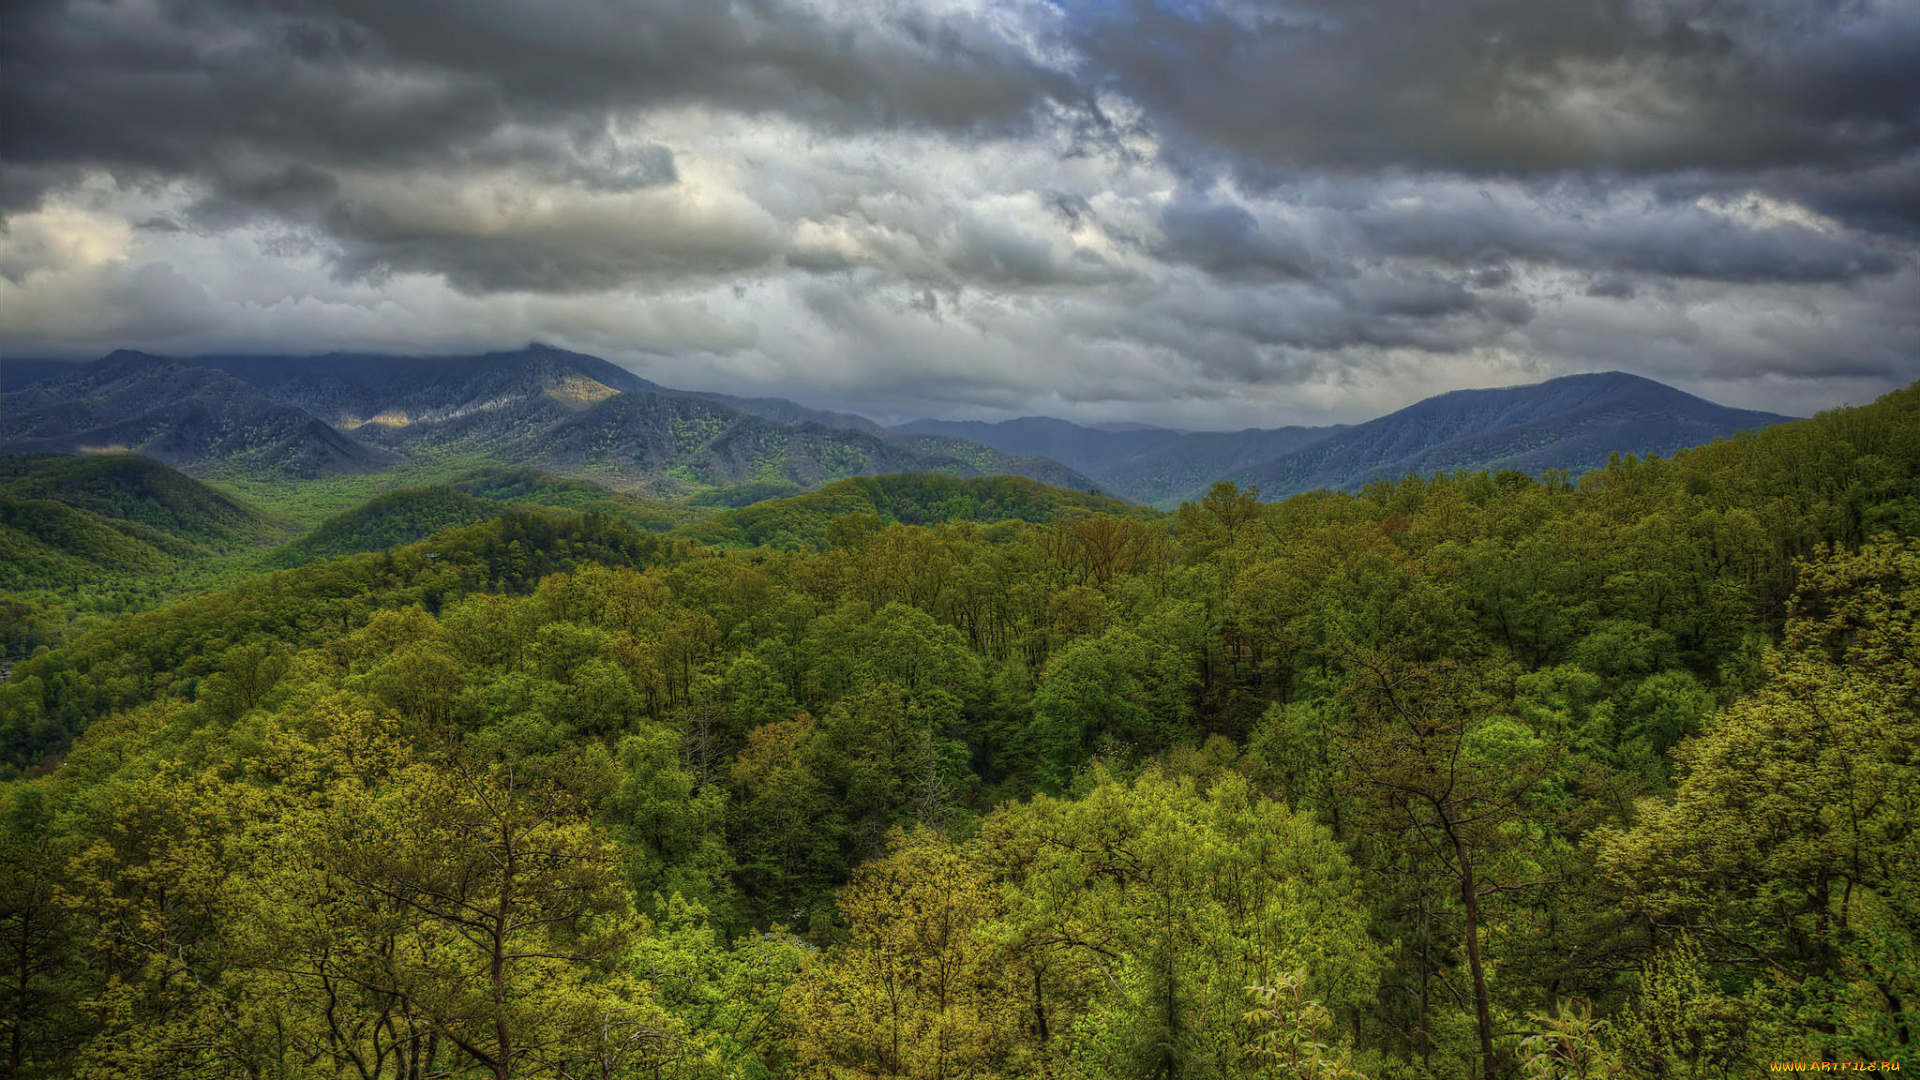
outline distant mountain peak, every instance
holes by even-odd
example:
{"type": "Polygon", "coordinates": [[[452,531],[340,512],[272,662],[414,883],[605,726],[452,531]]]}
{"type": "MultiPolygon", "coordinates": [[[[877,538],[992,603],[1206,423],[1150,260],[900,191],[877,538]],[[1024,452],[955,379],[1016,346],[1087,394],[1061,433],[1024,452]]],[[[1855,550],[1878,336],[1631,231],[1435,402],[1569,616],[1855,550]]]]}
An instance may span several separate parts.
{"type": "Polygon", "coordinates": [[[544,342],[534,341],[528,343],[524,348],[486,355],[497,357],[511,357],[517,355],[535,356],[568,360],[587,361],[595,363],[610,363],[600,358],[555,346],[544,342]]]}
{"type": "Polygon", "coordinates": [[[273,400],[249,384],[225,372],[131,350],[120,350],[98,361],[8,395],[8,407],[0,412],[0,449],[68,453],[137,452],[178,467],[232,467],[261,476],[296,477],[371,470],[387,464],[391,456],[345,436],[302,409],[273,400]]]}
{"type": "Polygon", "coordinates": [[[1134,424],[1080,425],[1052,417],[1026,416],[997,423],[921,420],[887,431],[863,417],[811,408],[789,400],[671,389],[603,359],[533,340],[521,349],[462,356],[224,356],[179,360],[128,349],[23,385],[0,414],[0,441],[15,449],[68,451],[129,447],[179,465],[291,476],[373,469],[423,453],[470,452],[498,464],[585,469],[621,486],[651,486],[666,494],[767,478],[804,487],[847,475],[902,471],[1020,474],[1068,487],[1090,487],[1168,508],[1222,480],[1259,487],[1267,499],[1316,488],[1355,489],[1375,480],[1460,469],[1583,470],[1604,464],[1610,453],[1664,454],[1788,418],[1718,405],[1654,380],[1620,370],[1572,374],[1532,385],[1451,391],[1359,425],[1185,432],[1134,424]]]}
{"type": "Polygon", "coordinates": [[[1058,460],[1100,482],[1104,489],[1163,506],[1197,497],[1218,479],[1259,486],[1267,499],[1317,487],[1354,488],[1375,479],[1459,468],[1565,469],[1578,472],[1604,463],[1610,451],[1661,454],[1791,418],[1722,406],[1643,376],[1619,370],[1568,375],[1529,385],[1455,390],[1426,398],[1393,413],[1358,425],[1180,433],[1156,428],[1085,427],[1054,418],[1024,417],[1000,422],[919,420],[892,429],[899,433],[940,434],[982,442],[1008,453],[1038,454],[1058,460]]]}
{"type": "Polygon", "coordinates": [[[1613,371],[1562,376],[1539,383],[1496,388],[1456,390],[1425,399],[1396,412],[1359,426],[1381,424],[1396,416],[1451,413],[1464,422],[1491,409],[1488,419],[1503,422],[1528,422],[1545,414],[1557,412],[1634,409],[1678,410],[1684,413],[1717,414],[1727,420],[1744,417],[1749,426],[1778,422],[1792,417],[1727,407],[1650,378],[1626,372],[1613,371]]]}
{"type": "Polygon", "coordinates": [[[1720,405],[1649,378],[1618,371],[1570,375],[1531,385],[1456,391],[1428,398],[1233,475],[1235,482],[1259,486],[1267,499],[1319,488],[1355,490],[1371,482],[1464,469],[1476,471],[1507,469],[1535,474],[1554,468],[1576,474],[1604,465],[1610,454],[1663,455],[1793,418],[1720,405]]]}
{"type": "Polygon", "coordinates": [[[1004,455],[980,445],[950,440],[894,437],[864,418],[809,408],[787,400],[672,390],[609,361],[533,341],[521,350],[461,356],[400,356],[348,353],[315,356],[233,355],[170,360],[127,351],[27,387],[0,412],[0,446],[35,452],[119,447],[194,469],[286,477],[355,471],[458,453],[489,463],[585,472],[622,486],[676,494],[764,479],[805,488],[848,476],[905,472],[1024,475],[1058,486],[1089,488],[1093,482],[1054,461],[1004,455]]]}
{"type": "Polygon", "coordinates": [[[87,366],[96,371],[130,371],[179,363],[170,358],[131,349],[118,349],[87,366]]]}

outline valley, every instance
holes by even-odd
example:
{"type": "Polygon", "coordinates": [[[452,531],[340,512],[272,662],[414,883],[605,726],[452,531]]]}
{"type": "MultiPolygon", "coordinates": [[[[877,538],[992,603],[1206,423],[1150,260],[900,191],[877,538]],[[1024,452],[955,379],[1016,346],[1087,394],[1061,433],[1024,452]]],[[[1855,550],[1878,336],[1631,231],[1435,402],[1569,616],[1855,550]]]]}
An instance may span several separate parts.
{"type": "Polygon", "coordinates": [[[219,357],[180,361],[124,352],[55,373],[8,392],[0,427],[0,450],[81,453],[135,450],[204,478],[258,494],[291,479],[333,511],[388,488],[420,485],[478,467],[539,468],[653,498],[673,498],[755,483],[809,488],[853,476],[903,472],[1027,476],[1045,483],[1084,490],[1093,483],[1051,460],[1007,455],[983,445],[934,436],[891,437],[860,421],[777,400],[729,400],[660,387],[596,358],[535,345],[520,352],[461,357],[219,357]]]}
{"type": "Polygon", "coordinates": [[[1920,1069],[1920,3],[1861,2],[1263,2],[22,0],[0,5],[0,1080],[1743,1080],[1775,1073],[1920,1069]]]}
{"type": "Polygon", "coordinates": [[[919,421],[887,430],[867,419],[782,400],[674,390],[594,357],[536,345],[520,352],[422,358],[345,354],[315,357],[239,356],[174,359],[123,351],[90,363],[10,362],[0,377],[0,449],[19,476],[5,481],[9,517],[0,537],[14,557],[4,587],[20,610],[21,645],[63,640],[78,628],[277,568],[416,541],[435,531],[526,508],[603,514],[648,532],[800,543],[791,529],[700,523],[768,499],[790,498],[851,478],[917,473],[960,478],[1014,476],[1073,491],[1171,510],[1224,480],[1274,498],[1312,487],[1349,491],[1409,474],[1484,469],[1585,471],[1616,453],[1667,453],[1786,418],[1726,409],[1630,375],[1575,376],[1532,387],[1448,394],[1359,426],[1181,433],[1139,425],[1111,432],[1040,417],[1000,423],[919,421]],[[166,500],[145,489],[156,482],[190,494],[188,501],[254,522],[235,535],[172,517],[166,500]],[[68,480],[84,462],[106,494],[93,500],[68,480]],[[104,498],[146,519],[103,514],[104,498]]]}
{"type": "Polygon", "coordinates": [[[1175,432],[1151,427],[1111,433],[1038,416],[994,424],[921,420],[893,429],[971,439],[1007,452],[1056,458],[1099,482],[1110,492],[1167,509],[1196,498],[1219,480],[1258,488],[1270,500],[1315,489],[1355,491],[1369,483],[1440,472],[1511,469],[1535,475],[1554,469],[1576,476],[1605,464],[1611,454],[1661,455],[1791,419],[1782,415],[1726,408],[1634,375],[1608,373],[1564,377],[1534,386],[1451,392],[1361,424],[1320,428],[1294,427],[1234,432],[1175,432]]]}
{"type": "Polygon", "coordinates": [[[768,400],[729,402],[634,384],[577,357],[449,360],[470,386],[429,370],[109,359],[0,397],[11,452],[0,454],[0,927],[42,927],[0,966],[46,989],[7,1000],[34,1048],[70,1048],[87,1076],[334,1066],[366,1056],[461,1077],[516,1046],[689,1080],[723,1059],[755,1071],[936,1049],[964,1030],[968,1069],[1158,1058],[1104,1044],[1181,1027],[1184,1067],[1232,1077],[1267,1026],[1342,1015],[1313,1053],[1348,1075],[1415,1078],[1423,1056],[1468,1077],[1527,1044],[1498,1032],[1528,1022],[1636,1077],[1751,1066],[1787,1040],[1895,1060],[1909,1015],[1901,962],[1915,793],[1914,617],[1920,602],[1920,384],[1865,407],[1773,423],[1615,375],[1447,395],[1362,425],[1233,433],[1109,432],[1040,420],[887,433],[768,400]],[[540,914],[473,938],[458,923],[510,894],[540,914]],[[1819,881],[1844,880],[1869,943],[1824,920],[1819,881]],[[1166,510],[1111,494],[1128,475],[1170,491],[1229,472],[1166,510]],[[1712,977],[1682,1009],[1660,1012],[1635,988],[1712,977]],[[1716,1023],[1723,1040],[1682,1059],[1663,1031],[1716,1023]],[[1857,820],[1827,818],[1853,769],[1871,775],[1857,820]],[[1760,957],[1661,929],[1680,922],[1767,946],[1760,957]],[[1781,973],[1798,934],[1825,951],[1797,980],[1781,973]],[[879,985],[896,987],[897,1019],[862,1005],[879,985]],[[484,970],[498,971],[498,998],[460,996],[484,970]],[[1759,806],[1777,846],[1742,842],[1759,806]],[[1008,462],[1081,488],[990,471],[1008,462]],[[1617,1036],[1582,1026],[1597,1008],[1619,1023],[1617,1036]],[[1043,1033],[1034,1013],[1078,1018],[1043,1033]],[[138,990],[106,1016],[93,1003],[138,990]]]}
{"type": "Polygon", "coordinates": [[[1372,482],[1457,469],[1584,472],[1605,464],[1610,454],[1662,455],[1790,418],[1723,407],[1642,378],[1617,373],[1565,377],[1534,386],[1447,394],[1359,425],[1181,433],[1142,425],[1111,432],[1041,417],[1001,422],[920,420],[886,429],[862,417],[772,399],[674,390],[597,358],[536,345],[520,352],[461,357],[210,357],[181,361],[121,352],[90,365],[25,364],[0,429],[0,450],[82,453],[135,449],[312,523],[314,513],[289,504],[277,480],[298,477],[304,498],[330,514],[386,490],[427,484],[479,467],[536,468],[655,498],[737,502],[725,492],[769,484],[799,491],[851,476],[921,471],[960,476],[1016,475],[1075,490],[1094,490],[1170,510],[1222,480],[1259,488],[1269,500],[1317,488],[1352,491],[1372,482]]]}

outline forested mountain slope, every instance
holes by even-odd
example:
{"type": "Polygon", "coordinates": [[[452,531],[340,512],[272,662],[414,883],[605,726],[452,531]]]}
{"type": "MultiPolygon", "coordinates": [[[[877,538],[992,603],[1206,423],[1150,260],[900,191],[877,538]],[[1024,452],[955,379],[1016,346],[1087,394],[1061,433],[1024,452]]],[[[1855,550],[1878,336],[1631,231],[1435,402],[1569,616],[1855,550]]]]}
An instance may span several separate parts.
{"type": "Polygon", "coordinates": [[[162,573],[176,568],[197,550],[193,543],[138,523],[106,518],[51,500],[22,499],[0,491],[0,592],[7,593],[104,585],[124,576],[162,573]]]}
{"type": "Polygon", "coordinates": [[[81,457],[51,454],[0,455],[0,659],[22,657],[72,636],[71,618],[84,611],[92,616],[154,606],[234,580],[232,574],[290,532],[292,527],[150,458],[127,454],[81,457]]]}
{"type": "Polygon", "coordinates": [[[401,416],[427,418],[521,394],[528,380],[559,389],[562,398],[598,394],[592,384],[619,391],[635,391],[710,400],[747,414],[786,424],[814,422],[830,427],[877,431],[882,428],[861,416],[811,408],[789,400],[677,389],[659,384],[603,359],[535,343],[522,350],[464,356],[406,357],[372,354],[331,354],[308,357],[268,356],[212,356],[193,362],[235,374],[281,400],[297,405],[348,429],[387,413],[387,423],[398,425],[401,416]]]}
{"type": "Polygon", "coordinates": [[[1920,385],[1878,401],[1658,459],[1618,458],[1578,480],[1505,471],[1412,478],[1263,504],[1227,484],[1168,516],[1059,501],[1044,522],[944,520],[991,493],[986,482],[865,480],[814,495],[822,525],[754,530],[750,506],[715,540],[645,534],[599,516],[512,514],[397,549],[303,566],[119,622],[20,665],[0,690],[0,739],[14,776],[0,793],[0,926],[33,928],[0,953],[0,986],[34,985],[0,1014],[27,1076],[330,1075],[561,1076],[1236,1077],[1272,1061],[1382,1080],[1594,1074],[1641,1078],[1752,1075],[1776,1060],[1890,1062],[1908,1052],[1920,995],[1920,429],[1920,385]]]}
{"type": "Polygon", "coordinates": [[[1611,453],[1662,455],[1789,419],[1779,415],[1726,408],[1634,375],[1608,373],[1566,377],[1531,386],[1446,393],[1361,425],[1182,433],[1153,428],[1117,432],[1087,428],[1050,418],[1032,417],[995,423],[920,420],[894,430],[964,437],[1011,453],[1043,455],[1065,463],[1099,482],[1106,491],[1166,508],[1197,497],[1218,480],[1259,487],[1268,500],[1313,489],[1356,490],[1369,482],[1455,470],[1512,469],[1538,475],[1555,468],[1577,474],[1604,464],[1611,453]]]}
{"type": "Polygon", "coordinates": [[[85,588],[100,593],[144,576],[172,574],[184,570],[191,561],[254,548],[285,536],[289,529],[282,523],[152,459],[126,454],[84,458],[51,454],[0,455],[0,592],[85,588]]]}
{"type": "Polygon", "coordinates": [[[1784,421],[1789,417],[1723,407],[1641,377],[1615,373],[1563,377],[1530,387],[1457,391],[1431,398],[1384,417],[1343,430],[1284,455],[1226,476],[1237,483],[1258,486],[1270,498],[1313,489],[1352,490],[1371,482],[1454,470],[1512,469],[1536,475],[1555,469],[1577,475],[1605,464],[1610,454],[1661,455],[1784,421]]]}
{"type": "Polygon", "coordinates": [[[124,350],[62,377],[43,380],[6,393],[0,415],[0,447],[12,452],[137,453],[201,475],[224,471],[284,478],[302,478],[379,469],[392,462],[392,456],[338,431],[300,409],[277,402],[245,382],[223,372],[124,350]]]}
{"type": "Polygon", "coordinates": [[[785,424],[816,423],[829,428],[840,428],[884,434],[886,429],[866,417],[851,413],[809,407],[787,399],[767,397],[745,397],[716,392],[690,391],[659,387],[657,392],[699,397],[714,401],[746,413],[785,424]]]}
{"type": "Polygon", "coordinates": [[[409,358],[385,356],[215,357],[197,361],[249,380],[279,400],[295,404],[381,445],[485,450],[505,462],[590,474],[667,493],[684,493],[689,483],[722,486],[775,479],[809,488],[844,476],[924,469],[1030,473],[1050,482],[1076,483],[1075,476],[1051,463],[1019,461],[959,443],[886,440],[879,426],[854,415],[807,408],[791,401],[679,390],[659,385],[599,358],[534,344],[523,350],[474,356],[409,358]]]}
{"type": "Polygon", "coordinates": [[[1314,428],[1293,426],[1274,429],[1251,429],[1239,432],[1196,432],[1182,435],[1178,441],[1164,443],[1111,464],[1100,477],[1112,490],[1167,508],[1201,496],[1210,485],[1231,474],[1342,430],[1338,427],[1314,428]]]}
{"type": "Polygon", "coordinates": [[[658,532],[706,518],[712,511],[680,503],[646,499],[574,478],[567,478],[529,469],[494,467],[471,470],[448,479],[446,487],[477,497],[527,507],[538,507],[610,516],[642,530],[658,532]]]}
{"type": "Polygon", "coordinates": [[[381,551],[422,540],[441,531],[499,518],[516,511],[514,505],[471,495],[446,487],[402,489],[380,496],[364,505],[331,517],[276,551],[276,562],[283,566],[296,566],[318,559],[381,551]]]}
{"type": "Polygon", "coordinates": [[[516,351],[467,356],[398,357],[383,355],[332,354],[310,357],[266,356],[223,356],[196,358],[191,363],[232,374],[278,400],[298,407],[345,431],[368,427],[366,437],[404,443],[408,428],[427,428],[468,415],[517,406],[546,398],[564,407],[580,408],[623,390],[651,391],[658,388],[615,364],[591,356],[538,346],[516,351]]]}
{"type": "Polygon", "coordinates": [[[719,514],[711,520],[682,529],[677,535],[715,546],[768,547],[780,550],[801,550],[851,542],[876,529],[894,524],[933,525],[962,521],[986,524],[1014,521],[1043,524],[1074,515],[1099,514],[1149,519],[1158,515],[1112,498],[1049,486],[1020,477],[1005,476],[963,479],[934,474],[898,474],[842,481],[803,495],[764,501],[719,514]]]}
{"type": "MultiPolygon", "coordinates": [[[[895,437],[808,423],[786,425],[744,414],[700,397],[623,392],[545,426],[528,425],[528,433],[501,453],[557,471],[599,479],[615,486],[668,494],[756,481],[786,482],[809,488],[847,477],[904,472],[942,472],[960,476],[1027,475],[1044,482],[1086,490],[1093,482],[1051,461],[1008,457],[985,447],[950,440],[895,437]]],[[[490,421],[478,419],[448,424],[448,438],[489,439],[490,421]]]]}
{"type": "Polygon", "coordinates": [[[1014,456],[955,439],[889,435],[856,417],[818,411],[775,399],[746,399],[668,390],[598,358],[535,345],[525,350],[465,357],[216,357],[182,362],[124,352],[6,394],[0,441],[7,449],[73,452],[137,451],[199,474],[265,479],[388,470],[400,486],[443,480],[472,467],[530,468],[585,477],[625,490],[666,498],[760,482],[811,488],[847,477],[902,472],[937,472],[960,476],[1021,475],[1085,491],[1094,482],[1051,460],[1014,456]]]}
{"type": "Polygon", "coordinates": [[[0,491],[17,498],[51,500],[107,518],[139,523],[177,537],[218,548],[279,538],[287,526],[199,481],[152,459],[130,454],[92,456],[34,455],[0,455],[0,491]]]}
{"type": "Polygon", "coordinates": [[[379,551],[416,542],[443,531],[519,513],[544,510],[603,515],[644,531],[664,532],[711,516],[713,512],[635,497],[583,481],[559,478],[531,470],[491,468],[466,472],[441,485],[390,492],[326,520],[281,548],[275,556],[281,566],[295,566],[316,559],[379,551]]]}
{"type": "Polygon", "coordinates": [[[1087,427],[1054,418],[1037,416],[994,422],[919,419],[890,429],[899,433],[936,435],[969,440],[1010,453],[1048,457],[1091,475],[1104,472],[1114,463],[1181,437],[1179,432],[1149,427],[1123,431],[1113,431],[1087,427]]]}
{"type": "Polygon", "coordinates": [[[892,429],[900,433],[934,434],[971,440],[1010,453],[1043,456],[1060,461],[1096,480],[1105,491],[1142,502],[1169,507],[1199,494],[1219,478],[1276,457],[1339,431],[1342,427],[1290,427],[1229,432],[1178,432],[1145,426],[1113,431],[1086,427],[1047,417],[1029,417],[1000,422],[919,420],[892,429]]]}

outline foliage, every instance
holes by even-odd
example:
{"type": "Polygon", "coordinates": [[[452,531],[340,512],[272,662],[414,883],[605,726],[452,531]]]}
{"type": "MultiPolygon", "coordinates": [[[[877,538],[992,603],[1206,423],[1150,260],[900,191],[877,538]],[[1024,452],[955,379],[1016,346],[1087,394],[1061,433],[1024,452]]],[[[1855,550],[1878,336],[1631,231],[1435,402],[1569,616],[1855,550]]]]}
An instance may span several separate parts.
{"type": "Polygon", "coordinates": [[[1190,779],[1170,779],[1152,768],[1130,783],[1096,771],[1085,797],[1069,802],[1041,796],[1024,805],[1004,807],[983,824],[980,838],[993,862],[1012,883],[1010,906],[998,932],[1015,961],[1032,972],[1028,1011],[1046,1025],[1043,1052],[1085,1074],[1145,1076],[1234,1076],[1248,1041],[1243,990],[1268,970],[1305,968],[1333,989],[1327,1006],[1346,1019],[1370,994],[1380,960],[1354,896],[1357,883],[1350,865],[1324,828],[1256,795],[1238,775],[1223,775],[1204,791],[1190,779]]]}
{"type": "MultiPolygon", "coordinates": [[[[1156,1077],[1361,1074],[1376,1078],[1745,1075],[1761,1058],[1896,1060],[1911,1043],[1920,983],[1915,823],[1920,821],[1920,541],[1914,538],[1915,390],[1658,461],[1622,459],[1581,479],[1459,473],[1265,503],[1228,485],[1170,516],[1005,479],[867,478],[652,533],[630,526],[595,489],[536,475],[473,474],[454,498],[548,499],[563,510],[507,513],[389,549],[286,568],[97,626],[38,594],[5,601],[9,640],[34,647],[0,688],[0,1039],[11,1076],[1156,1077]]],[[[161,526],[128,518],[107,531],[124,540],[161,526]]]]}
{"type": "Polygon", "coordinates": [[[507,504],[472,496],[449,488],[419,488],[391,492],[325,521],[276,552],[280,566],[295,566],[317,559],[380,551],[421,540],[441,530],[475,524],[512,512],[507,504]]]}
{"type": "MultiPolygon", "coordinates": [[[[931,525],[963,519],[985,524],[1006,521],[1045,523],[1073,509],[1088,513],[1126,514],[1132,512],[1119,500],[1052,487],[1019,477],[999,476],[963,479],[937,474],[900,474],[843,480],[804,494],[776,498],[772,491],[700,525],[689,527],[686,534],[714,546],[824,547],[831,541],[829,523],[848,515],[873,514],[883,524],[931,525]]],[[[706,505],[714,500],[696,498],[693,505],[706,505]]]]}
{"type": "MultiPolygon", "coordinates": [[[[1748,1001],[1762,1026],[1787,1022],[1807,1052],[1889,1060],[1911,1035],[1920,988],[1920,766],[1912,752],[1920,737],[1920,542],[1870,544],[1854,554],[1835,554],[1809,567],[1792,602],[1783,645],[1767,659],[1770,676],[1758,692],[1723,711],[1680,753],[1675,801],[1646,806],[1632,829],[1609,835],[1602,863],[1656,926],[1700,929],[1737,946],[1727,952],[1764,981],[1748,1001]]],[[[1656,986],[1692,979],[1684,1001],[1701,1000],[1701,956],[1683,941],[1671,966],[1657,968],[1656,986]]],[[[1693,1028],[1675,1013],[1659,1026],[1673,1033],[1693,1028]]]]}
{"type": "Polygon", "coordinates": [[[1246,988],[1252,1006],[1242,1017],[1254,1034],[1247,1054],[1260,1063],[1262,1071],[1292,1078],[1327,1078],[1331,1080],[1366,1080],[1363,1075],[1353,1070],[1350,1052],[1343,1053],[1321,1039],[1332,1037],[1333,1016],[1319,1002],[1306,996],[1308,972],[1304,969],[1273,979],[1270,985],[1255,984],[1246,988]]]}
{"type": "Polygon", "coordinates": [[[1005,902],[985,869],[944,838],[922,828],[911,834],[895,833],[892,853],[858,870],[840,897],[839,909],[849,925],[847,942],[807,960],[790,1003],[798,1067],[839,1076],[915,1078],[921,1080],[1000,1076],[1016,1064],[1021,999],[1012,969],[1000,962],[984,927],[1003,913],[1005,902]]]}
{"type": "Polygon", "coordinates": [[[131,455],[84,457],[48,454],[0,455],[0,599],[26,608],[19,617],[45,623],[38,630],[9,629],[0,641],[0,656],[23,657],[40,644],[55,644],[69,637],[65,624],[79,613],[113,613],[213,588],[256,571],[263,545],[285,536],[288,526],[158,462],[131,455]]]}
{"type": "Polygon", "coordinates": [[[1537,1029],[1521,1041],[1518,1052],[1523,1074],[1538,1080],[1587,1080],[1620,1075],[1620,1067],[1602,1038],[1609,1021],[1593,1018],[1591,1003],[1578,999],[1559,1003],[1556,1013],[1530,1012],[1527,1018],[1537,1029]]]}

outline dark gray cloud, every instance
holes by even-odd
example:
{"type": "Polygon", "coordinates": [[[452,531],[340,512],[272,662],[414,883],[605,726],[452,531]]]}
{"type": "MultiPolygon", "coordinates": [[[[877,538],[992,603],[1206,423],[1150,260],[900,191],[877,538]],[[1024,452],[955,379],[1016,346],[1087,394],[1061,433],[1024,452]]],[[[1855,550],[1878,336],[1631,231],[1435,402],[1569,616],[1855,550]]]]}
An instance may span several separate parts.
{"type": "Polygon", "coordinates": [[[418,352],[556,340],[641,365],[672,357],[672,379],[889,411],[1046,411],[1212,426],[1350,417],[1438,390],[1621,366],[1773,408],[1837,401],[1920,373],[1920,9],[1908,0],[1180,0],[545,0],[120,0],[14,0],[0,19],[0,350],[391,348],[418,352]]]}
{"type": "Polygon", "coordinates": [[[1103,72],[1162,119],[1206,143],[1231,147],[1256,160],[1303,167],[1424,167],[1478,173],[1603,168],[1639,171],[1794,166],[1814,159],[1849,168],[1891,160],[1919,146],[1920,16],[1910,4],[1868,0],[1810,3],[1799,0],[1471,0],[1439,5],[1416,0],[1296,0],[1208,5],[1127,1],[1086,7],[1074,22],[1075,42],[1103,72]]]}
{"type": "Polygon", "coordinates": [[[296,0],[164,0],[114,4],[21,0],[0,16],[0,91],[9,105],[0,151],[10,170],[81,163],[127,170],[221,175],[285,157],[317,167],[470,164],[502,159],[556,171],[587,184],[621,186],[632,163],[650,175],[659,161],[625,162],[603,149],[608,116],[618,110],[675,101],[796,114],[833,127],[922,122],[969,127],[1017,121],[1041,94],[1071,92],[1065,80],[979,18],[941,18],[903,7],[890,18],[827,17],[828,8],[790,0],[697,5],[670,0],[582,0],[534,5],[502,0],[423,0],[401,4],[296,0]]]}
{"type": "Polygon", "coordinates": [[[1584,294],[1590,297],[1603,298],[1626,301],[1634,299],[1636,292],[1635,286],[1629,278],[1620,275],[1608,274],[1596,277],[1588,284],[1584,294]]]}
{"type": "Polygon", "coordinates": [[[1282,227],[1262,223],[1251,211],[1236,203],[1181,199],[1168,204],[1160,219],[1162,242],[1154,252],[1164,258],[1191,264],[1223,278],[1242,279],[1277,278],[1306,278],[1323,269],[1322,259],[1309,238],[1282,227]]]}
{"type": "Polygon", "coordinates": [[[1837,282],[1890,273],[1902,262],[1902,247],[1870,232],[1842,228],[1737,187],[1721,192],[1690,183],[1677,193],[1659,186],[1606,188],[1591,183],[1557,184],[1529,191],[1525,199],[1493,198],[1473,183],[1390,187],[1367,205],[1351,208],[1347,218],[1376,251],[1466,263],[1476,259],[1529,259],[1585,269],[1736,282],[1837,282]]]}

